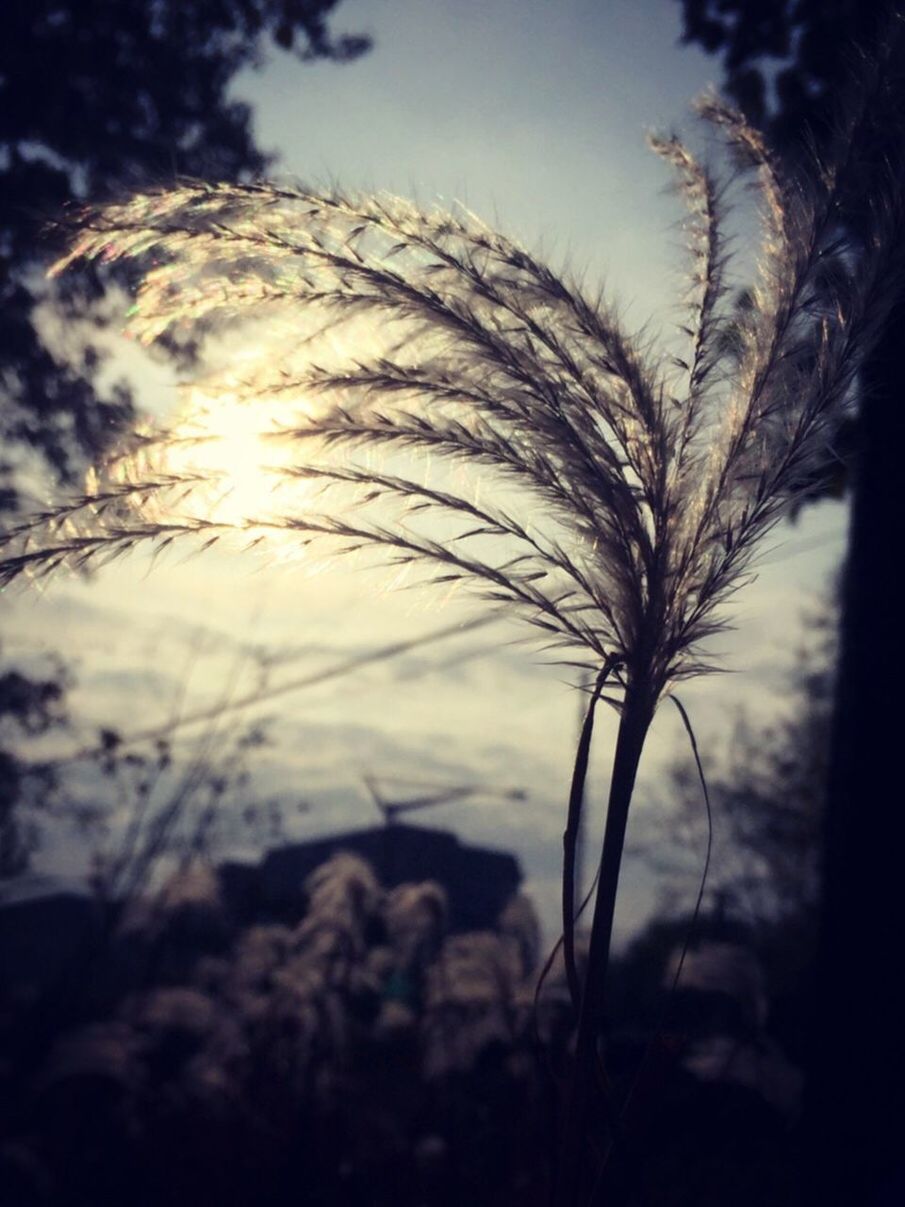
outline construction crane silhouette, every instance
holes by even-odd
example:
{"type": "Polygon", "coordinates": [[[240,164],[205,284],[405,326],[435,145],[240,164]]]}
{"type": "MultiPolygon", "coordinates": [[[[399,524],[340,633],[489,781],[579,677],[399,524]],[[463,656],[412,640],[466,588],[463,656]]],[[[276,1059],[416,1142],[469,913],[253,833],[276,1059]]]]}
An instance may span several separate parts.
{"type": "Polygon", "coordinates": [[[527,792],[521,788],[492,789],[479,785],[444,785],[425,780],[364,774],[363,780],[376,806],[383,816],[386,826],[392,826],[400,815],[439,805],[479,796],[500,800],[522,801],[527,799],[527,792]],[[399,791],[406,789],[415,794],[399,796],[399,791]]]}

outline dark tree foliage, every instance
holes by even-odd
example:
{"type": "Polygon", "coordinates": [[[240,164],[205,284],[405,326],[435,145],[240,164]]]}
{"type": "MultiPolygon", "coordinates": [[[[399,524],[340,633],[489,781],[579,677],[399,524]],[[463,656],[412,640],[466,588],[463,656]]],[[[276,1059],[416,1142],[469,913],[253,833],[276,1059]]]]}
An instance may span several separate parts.
{"type": "Polygon", "coordinates": [[[24,803],[47,799],[54,786],[55,778],[52,768],[22,757],[20,747],[22,740],[37,737],[66,723],[65,677],[59,670],[47,677],[30,676],[15,668],[4,668],[0,673],[0,878],[16,875],[26,868],[37,837],[34,809],[22,809],[24,803]]]}
{"type": "Polygon", "coordinates": [[[17,505],[14,465],[23,448],[34,450],[60,481],[73,480],[85,456],[98,452],[130,413],[133,401],[126,385],[97,386],[103,355],[90,338],[92,327],[103,315],[101,282],[84,278],[51,291],[43,280],[43,266],[59,247],[50,223],[71,203],[183,174],[229,181],[259,174],[272,159],[255,145],[248,106],[228,97],[229,84],[242,67],[259,65],[269,42],[304,59],[352,60],[369,46],[366,37],[332,35],[328,20],[338,0],[7,0],[0,21],[0,439],[7,453],[0,460],[0,509],[17,505]],[[44,338],[39,308],[51,297],[67,333],[83,333],[66,352],[44,338]]]}
{"type": "MultiPolygon", "coordinates": [[[[768,723],[756,723],[745,713],[740,714],[719,771],[707,775],[714,819],[714,851],[707,886],[721,908],[756,928],[793,927],[812,933],[819,896],[818,854],[829,753],[829,734],[832,718],[837,608],[826,608],[808,620],[808,640],[783,685],[786,707],[768,723]]],[[[658,847],[674,854],[684,848],[698,863],[707,839],[699,779],[693,763],[685,758],[676,763],[672,775],[675,811],[664,814],[664,832],[658,847]]],[[[682,885],[687,888],[687,864],[683,860],[682,885]]]]}
{"type": "MultiPolygon", "coordinates": [[[[854,488],[850,539],[843,591],[840,648],[824,822],[823,896],[816,983],[818,1005],[811,1030],[811,1060],[804,1129],[810,1155],[806,1202],[900,1202],[905,1194],[905,1165],[901,1157],[900,1122],[905,1115],[905,1046],[901,1033],[905,993],[892,968],[905,920],[901,887],[901,824],[897,798],[901,793],[902,683],[905,676],[901,596],[893,587],[905,514],[901,456],[905,441],[905,361],[905,282],[886,328],[863,374],[853,465],[854,488]]],[[[858,46],[863,47],[862,70],[869,70],[877,55],[891,52],[897,72],[882,122],[862,132],[861,154],[901,168],[905,138],[905,63],[902,13],[897,6],[828,0],[799,1],[683,0],[686,38],[724,56],[729,90],[766,128],[786,155],[805,142],[818,145],[832,133],[832,112],[842,93],[843,72],[859,59],[858,46]],[[773,98],[766,82],[778,65],[773,98]]],[[[844,218],[857,231],[858,197],[852,197],[844,218]]]]}
{"type": "Polygon", "coordinates": [[[684,21],[683,42],[698,42],[706,52],[722,56],[725,72],[724,89],[754,123],[766,131],[775,147],[787,153],[799,147],[804,129],[819,139],[827,133],[829,116],[838,98],[839,87],[848,77],[857,58],[855,48],[872,45],[883,6],[850,0],[747,0],[682,0],[684,21]]]}
{"type": "MultiPolygon", "coordinates": [[[[792,163],[801,156],[819,154],[833,140],[852,75],[871,74],[870,54],[888,34],[890,9],[888,3],[859,3],[853,0],[683,0],[683,42],[700,44],[707,52],[721,55],[725,73],[722,88],[756,126],[764,130],[774,148],[792,163]]],[[[803,500],[841,496],[849,483],[851,465],[857,456],[863,434],[856,417],[843,419],[827,458],[803,500]]],[[[879,120],[861,141],[860,151],[865,161],[900,153],[901,136],[896,117],[905,101],[901,72],[879,120]]],[[[854,230],[859,227],[862,199],[855,194],[849,198],[845,220],[854,230]]]]}

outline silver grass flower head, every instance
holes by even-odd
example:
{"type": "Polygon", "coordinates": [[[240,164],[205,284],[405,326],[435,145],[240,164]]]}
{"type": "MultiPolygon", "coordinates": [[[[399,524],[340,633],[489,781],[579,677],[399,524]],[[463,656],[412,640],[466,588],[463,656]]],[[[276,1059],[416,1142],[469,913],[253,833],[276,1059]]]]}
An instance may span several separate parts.
{"type": "Polygon", "coordinates": [[[378,910],[382,896],[382,891],[371,867],[365,860],[349,852],[340,851],[321,864],[306,878],[304,886],[308,901],[307,917],[357,924],[373,916],[378,910]]]}
{"type": "Polygon", "coordinates": [[[220,333],[243,345],[243,361],[203,385],[213,408],[290,407],[265,435],[282,453],[268,469],[279,485],[264,513],[230,517],[191,509],[190,499],[216,473],[154,458],[190,437],[169,431],[142,435],[81,495],[13,528],[0,551],[1,580],[101,562],[146,542],[160,547],[192,535],[205,547],[236,531],[250,544],[288,535],[301,550],[375,551],[404,575],[418,572],[446,591],[466,584],[492,605],[516,612],[543,634],[562,660],[596,668],[612,659],[623,683],[643,683],[652,701],[673,681],[709,668],[699,646],[723,625],[720,607],[743,580],[758,542],[805,484],[850,397],[854,377],[885,316],[901,254],[902,172],[888,167],[873,184],[872,227],[856,249],[841,238],[837,204],[858,123],[844,127],[835,168],[784,179],[759,135],[735,112],[710,96],[699,109],[737,155],[727,181],[674,138],[655,139],[654,147],[672,166],[688,216],[689,273],[681,358],[649,347],[623,329],[612,306],[464,211],[424,210],[404,200],[261,184],[184,184],[87,211],[56,273],[81,260],[131,263],[139,276],[127,330],[144,343],[175,333],[220,333]],[[751,174],[760,203],[763,237],[758,276],[740,309],[727,282],[726,185],[751,174]]]}
{"type": "Polygon", "coordinates": [[[404,939],[411,935],[417,938],[440,938],[447,923],[449,908],[447,893],[441,885],[433,880],[417,883],[404,883],[388,891],[384,913],[388,934],[391,940],[404,939]]]}

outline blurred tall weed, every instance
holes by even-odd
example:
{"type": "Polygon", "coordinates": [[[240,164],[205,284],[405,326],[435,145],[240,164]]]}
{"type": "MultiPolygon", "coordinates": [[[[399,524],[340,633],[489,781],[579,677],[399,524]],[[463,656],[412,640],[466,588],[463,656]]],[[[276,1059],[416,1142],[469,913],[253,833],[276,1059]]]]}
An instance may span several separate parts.
{"type": "MultiPolygon", "coordinates": [[[[471,585],[489,603],[516,612],[541,632],[563,660],[591,670],[620,715],[587,974],[580,989],[579,1033],[559,1201],[574,1202],[581,1191],[581,1135],[594,1091],[593,1055],[626,821],[639,760],[657,703],[677,682],[711,668],[701,644],[723,627],[722,606],[743,581],[758,544],[803,490],[851,399],[853,383],[893,301],[904,245],[901,163],[862,163],[858,141],[884,78],[875,63],[849,99],[833,146],[806,174],[790,175],[741,115],[709,96],[697,108],[727,145],[732,167],[722,174],[705,165],[675,136],[651,140],[671,168],[689,215],[686,227],[691,263],[681,357],[626,332],[612,306],[464,212],[427,211],[401,200],[276,186],[184,184],[83,213],[71,251],[54,270],[85,259],[135,262],[140,278],[128,328],[140,341],[229,329],[245,340],[242,364],[203,384],[204,395],[228,408],[294,406],[297,413],[264,432],[263,443],[282,450],[267,471],[278,484],[306,484],[301,496],[278,488],[259,512],[242,516],[198,508],[198,490],[224,478],[222,467],[173,461],[173,448],[208,438],[185,430],[137,434],[132,446],[102,470],[92,490],[21,524],[4,538],[0,579],[98,563],[146,542],[160,548],[188,536],[207,546],[233,531],[256,543],[288,533],[300,548],[375,549],[405,572],[421,566],[435,586],[471,585]],[[755,280],[739,307],[728,274],[726,187],[751,179],[756,190],[763,234],[755,280]],[[857,247],[839,215],[854,178],[869,210],[857,247]],[[341,505],[323,490],[342,487],[341,505]]],[[[590,713],[571,805],[577,810],[590,733],[590,713]]],[[[569,880],[564,919],[568,933],[574,908],[569,880]]]]}

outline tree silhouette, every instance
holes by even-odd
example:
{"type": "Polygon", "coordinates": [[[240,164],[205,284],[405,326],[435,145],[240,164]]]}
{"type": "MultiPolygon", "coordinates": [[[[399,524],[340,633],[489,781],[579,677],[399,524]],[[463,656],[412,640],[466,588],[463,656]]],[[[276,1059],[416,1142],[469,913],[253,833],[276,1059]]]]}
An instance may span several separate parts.
{"type": "MultiPolygon", "coordinates": [[[[793,668],[784,677],[775,709],[766,720],[741,711],[718,767],[710,759],[707,777],[712,805],[714,850],[707,886],[722,908],[754,925],[800,927],[810,935],[814,927],[819,900],[819,855],[832,718],[838,608],[827,603],[801,618],[806,631],[793,668]]],[[[684,881],[688,855],[698,861],[707,841],[707,820],[702,812],[700,783],[693,761],[683,757],[673,764],[665,785],[670,802],[652,822],[652,833],[643,846],[644,857],[670,881],[677,872],[684,881]]],[[[813,956],[809,948],[802,958],[813,956]]]]}
{"type": "Polygon", "coordinates": [[[22,757],[21,743],[66,724],[65,677],[59,669],[45,678],[27,674],[14,667],[5,667],[0,674],[0,879],[16,875],[26,868],[38,837],[34,821],[38,808],[47,802],[56,781],[53,765],[22,757]]]}
{"type": "Polygon", "coordinates": [[[71,202],[108,196],[126,188],[184,173],[234,181],[261,173],[273,159],[254,144],[248,106],[228,97],[229,84],[241,68],[261,62],[268,40],[303,59],[351,60],[368,47],[365,37],[333,37],[327,21],[338,0],[33,0],[4,6],[0,59],[0,441],[7,448],[0,469],[0,507],[15,508],[22,481],[13,471],[30,449],[60,478],[71,483],[87,457],[95,456],[132,415],[132,396],[126,384],[98,386],[103,354],[91,337],[93,325],[103,320],[102,285],[89,274],[49,291],[41,270],[59,250],[59,237],[45,228],[71,202]],[[47,303],[67,333],[66,346],[47,338],[47,303]]]}
{"type": "MultiPolygon", "coordinates": [[[[899,1031],[905,1000],[889,971],[890,945],[903,924],[897,812],[881,808],[900,779],[901,697],[905,660],[901,631],[901,600],[890,587],[894,554],[905,519],[905,500],[900,485],[905,434],[903,341],[905,337],[905,290],[900,277],[897,299],[883,335],[863,369],[853,464],[854,497],[843,593],[841,639],[826,807],[823,916],[818,971],[820,1010],[815,1021],[808,1115],[811,1140],[814,1201],[866,1201],[890,1178],[901,1196],[904,1180],[895,1121],[905,1113],[905,1048],[899,1031]],[[843,1033],[859,1035],[858,1043],[838,1043],[843,1033]],[[856,1112],[835,1107],[839,1102],[862,1104],[856,1112]],[[824,1156],[829,1151],[838,1154],[831,1167],[824,1156]]],[[[806,143],[821,143],[831,135],[833,106],[851,61],[882,31],[894,28],[897,5],[857,5],[846,0],[755,3],[748,0],[684,0],[687,38],[724,54],[729,88],[791,161],[806,143]],[[772,104],[767,84],[772,68],[765,56],[782,56],[772,104]]],[[[899,55],[887,82],[887,98],[861,143],[860,155],[866,164],[898,154],[903,142],[904,67],[899,55]]],[[[855,174],[842,211],[849,229],[860,234],[870,186],[855,174]]]]}
{"type": "Polygon", "coordinates": [[[847,82],[860,48],[874,45],[890,6],[857,4],[856,0],[696,0],[681,0],[684,20],[683,42],[700,44],[705,51],[722,56],[725,72],[724,88],[752,123],[763,130],[779,153],[796,155],[801,149],[803,130],[822,143],[831,136],[838,89],[847,82]]]}

